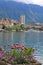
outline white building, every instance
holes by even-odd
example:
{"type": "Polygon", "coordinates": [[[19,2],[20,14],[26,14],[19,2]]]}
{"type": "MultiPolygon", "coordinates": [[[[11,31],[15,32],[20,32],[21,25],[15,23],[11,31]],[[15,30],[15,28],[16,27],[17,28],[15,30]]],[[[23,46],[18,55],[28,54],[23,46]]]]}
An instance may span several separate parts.
{"type": "Polygon", "coordinates": [[[21,14],[20,19],[21,24],[25,24],[25,15],[22,15],[21,14]]]}

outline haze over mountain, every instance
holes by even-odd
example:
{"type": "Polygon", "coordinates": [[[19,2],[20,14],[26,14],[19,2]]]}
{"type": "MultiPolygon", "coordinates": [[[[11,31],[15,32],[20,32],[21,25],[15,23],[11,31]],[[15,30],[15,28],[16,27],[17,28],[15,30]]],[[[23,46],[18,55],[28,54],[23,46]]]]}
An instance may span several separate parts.
{"type": "Polygon", "coordinates": [[[0,20],[2,16],[2,18],[5,18],[12,19],[20,21],[20,15],[25,15],[26,17],[26,23],[37,23],[38,22],[43,23],[43,7],[38,5],[30,4],[26,4],[18,2],[12,1],[6,1],[8,2],[4,1],[0,1],[0,20]]]}

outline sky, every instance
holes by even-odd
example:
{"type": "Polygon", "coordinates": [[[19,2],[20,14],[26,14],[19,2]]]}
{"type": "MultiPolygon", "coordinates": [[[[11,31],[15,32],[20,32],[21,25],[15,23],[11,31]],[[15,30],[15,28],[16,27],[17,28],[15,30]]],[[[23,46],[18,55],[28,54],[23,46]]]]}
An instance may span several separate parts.
{"type": "MultiPolygon", "coordinates": [[[[10,0],[10,1],[22,2],[28,4],[35,4],[43,6],[43,0],[10,0]]],[[[9,1],[9,0],[5,0],[5,1],[9,1]]]]}

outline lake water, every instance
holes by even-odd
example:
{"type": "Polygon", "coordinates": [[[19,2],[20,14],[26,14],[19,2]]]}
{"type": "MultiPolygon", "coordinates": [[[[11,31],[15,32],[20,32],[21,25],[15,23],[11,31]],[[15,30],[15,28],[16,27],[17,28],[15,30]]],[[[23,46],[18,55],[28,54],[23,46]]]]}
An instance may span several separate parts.
{"type": "Polygon", "coordinates": [[[0,32],[0,46],[1,46],[6,50],[10,50],[10,45],[13,44],[17,43],[20,44],[25,45],[27,47],[31,47],[35,48],[34,56],[35,56],[37,60],[41,62],[42,64],[43,65],[43,32],[38,32],[31,31],[27,32],[0,32]]]}

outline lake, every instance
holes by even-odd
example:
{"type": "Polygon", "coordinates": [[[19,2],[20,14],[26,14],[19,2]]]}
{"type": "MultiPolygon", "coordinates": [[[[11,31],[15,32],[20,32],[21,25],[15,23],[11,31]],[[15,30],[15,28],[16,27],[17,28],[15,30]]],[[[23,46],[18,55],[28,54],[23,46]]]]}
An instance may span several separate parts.
{"type": "Polygon", "coordinates": [[[35,56],[37,60],[41,62],[42,64],[43,65],[43,32],[39,32],[30,31],[26,32],[0,32],[0,46],[1,46],[6,50],[10,50],[10,45],[13,44],[17,43],[20,44],[25,45],[27,47],[31,47],[35,48],[34,56],[35,56]]]}

